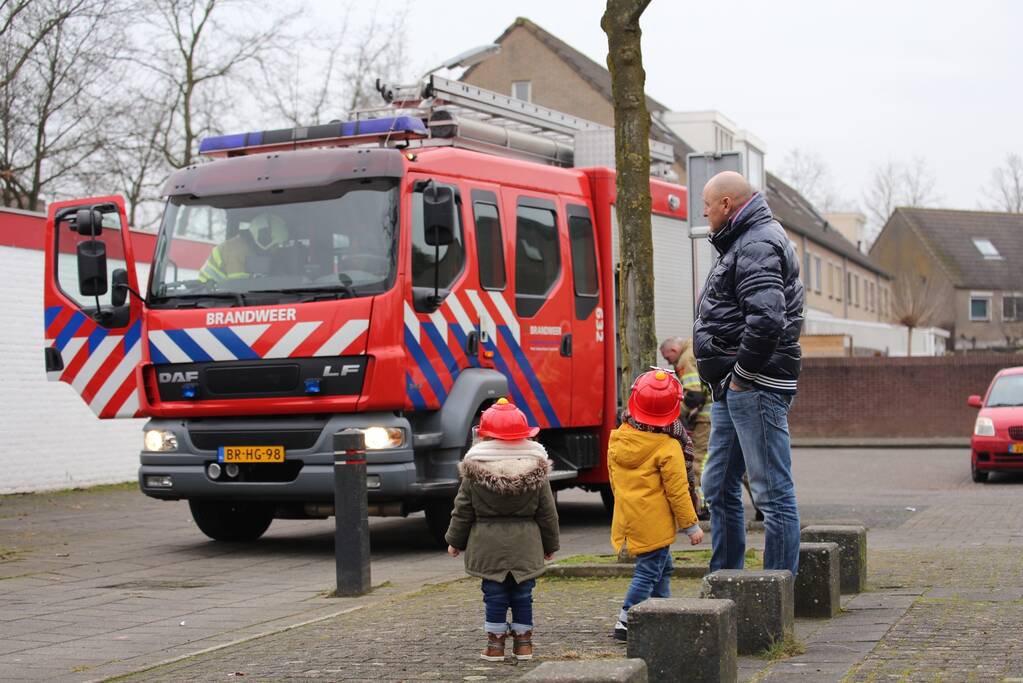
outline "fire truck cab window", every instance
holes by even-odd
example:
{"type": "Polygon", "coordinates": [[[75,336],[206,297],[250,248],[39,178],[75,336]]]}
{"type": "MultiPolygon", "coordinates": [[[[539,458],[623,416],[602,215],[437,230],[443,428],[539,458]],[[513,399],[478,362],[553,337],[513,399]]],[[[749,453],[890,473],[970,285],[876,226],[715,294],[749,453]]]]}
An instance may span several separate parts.
{"type": "Polygon", "coordinates": [[[596,263],[595,243],[592,225],[588,217],[576,215],[569,217],[569,228],[576,315],[579,320],[586,319],[598,304],[599,287],[596,263]]]}
{"type": "Polygon", "coordinates": [[[558,278],[561,269],[559,239],[555,212],[551,210],[519,205],[516,218],[516,248],[515,279],[516,309],[519,316],[528,317],[535,315],[546,301],[546,297],[558,278]]]}
{"type": "Polygon", "coordinates": [[[434,287],[436,272],[438,286],[442,289],[448,288],[462,271],[464,263],[464,251],[461,218],[457,209],[454,222],[454,240],[450,244],[438,247],[428,245],[425,241],[423,215],[423,192],[417,189],[412,195],[411,221],[412,225],[412,283],[414,287],[434,287]]]}
{"type": "Polygon", "coordinates": [[[506,277],[504,259],[502,234],[497,207],[491,203],[475,202],[474,207],[476,226],[476,238],[480,286],[486,289],[503,290],[506,284],[506,277]]]}

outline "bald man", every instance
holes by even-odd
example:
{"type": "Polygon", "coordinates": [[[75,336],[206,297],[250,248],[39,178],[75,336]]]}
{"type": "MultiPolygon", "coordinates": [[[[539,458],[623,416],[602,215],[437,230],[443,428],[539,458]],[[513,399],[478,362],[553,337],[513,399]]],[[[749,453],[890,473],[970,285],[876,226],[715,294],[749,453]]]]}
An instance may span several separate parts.
{"type": "Polygon", "coordinates": [[[742,568],[745,554],[745,527],[740,484],[746,471],[754,503],[764,514],[765,539],[764,568],[798,571],[799,517],[791,471],[791,456],[787,416],[797,389],[801,353],[799,339],[803,318],[804,292],[799,276],[799,261],[793,246],[763,198],[739,173],[723,172],[710,179],[703,192],[704,212],[710,223],[710,241],[720,255],[703,288],[694,327],[694,347],[700,376],[714,391],[708,459],[702,477],[703,491],[711,512],[712,538],[711,570],[742,568]]]}

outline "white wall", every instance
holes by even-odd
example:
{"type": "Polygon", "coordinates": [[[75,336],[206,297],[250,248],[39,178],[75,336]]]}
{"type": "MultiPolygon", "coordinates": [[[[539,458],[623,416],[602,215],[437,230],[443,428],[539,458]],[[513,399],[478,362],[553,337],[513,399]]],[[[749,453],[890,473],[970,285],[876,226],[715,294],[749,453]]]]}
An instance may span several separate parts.
{"type": "MultiPolygon", "coordinates": [[[[906,327],[898,325],[877,322],[861,321],[835,317],[825,312],[809,309],[805,315],[804,334],[846,334],[851,336],[855,347],[872,349],[891,356],[906,356],[908,335],[906,327]]],[[[938,328],[918,328],[913,331],[912,356],[933,356],[945,354],[949,333],[945,330],[938,328]]]]}
{"type": "MultiPolygon", "coordinates": [[[[144,420],[98,420],[69,384],[46,381],[43,356],[43,253],[39,251],[0,246],[0,273],[4,273],[4,284],[0,286],[0,310],[4,315],[3,329],[0,333],[0,357],[4,360],[3,380],[0,384],[0,494],[55,489],[131,480],[136,477],[144,420]]],[[[140,275],[144,283],[145,269],[140,269],[140,275]]]]}

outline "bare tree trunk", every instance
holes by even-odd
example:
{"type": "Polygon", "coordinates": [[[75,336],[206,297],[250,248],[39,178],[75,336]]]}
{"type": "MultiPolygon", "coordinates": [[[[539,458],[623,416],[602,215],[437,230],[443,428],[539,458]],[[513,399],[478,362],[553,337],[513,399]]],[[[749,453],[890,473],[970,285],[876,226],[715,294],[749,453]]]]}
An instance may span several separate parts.
{"type": "Polygon", "coordinates": [[[609,50],[607,63],[611,76],[615,126],[617,185],[616,205],[618,222],[620,271],[618,281],[620,301],[618,315],[618,338],[622,366],[621,395],[626,395],[635,376],[654,362],[657,345],[653,308],[654,292],[651,223],[649,132],[650,120],[645,99],[645,72],[642,64],[640,18],[651,0],[608,0],[600,25],[608,37],[609,50]]]}

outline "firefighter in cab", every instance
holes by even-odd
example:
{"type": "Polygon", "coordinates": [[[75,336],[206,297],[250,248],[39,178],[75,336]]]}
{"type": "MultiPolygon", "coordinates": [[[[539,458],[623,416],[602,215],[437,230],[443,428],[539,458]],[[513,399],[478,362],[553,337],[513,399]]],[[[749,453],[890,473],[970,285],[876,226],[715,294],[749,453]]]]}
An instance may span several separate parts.
{"type": "Polygon", "coordinates": [[[285,243],[289,238],[289,232],[285,221],[276,214],[265,212],[254,217],[248,228],[221,243],[212,250],[209,257],[200,270],[198,278],[201,282],[220,282],[226,280],[247,278],[255,274],[264,274],[266,268],[259,265],[255,261],[265,261],[269,264],[270,258],[261,259],[256,258],[285,243]]]}

